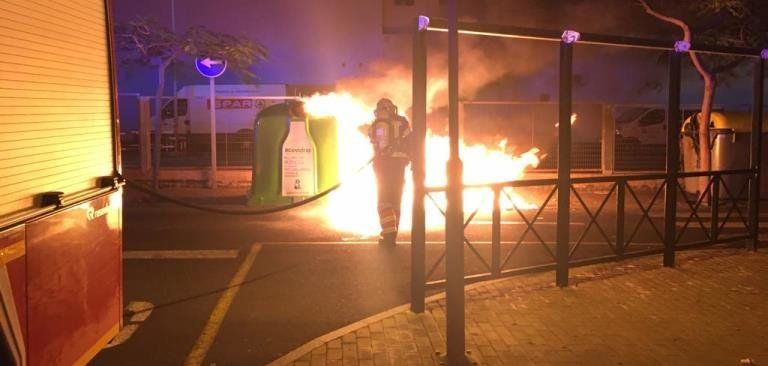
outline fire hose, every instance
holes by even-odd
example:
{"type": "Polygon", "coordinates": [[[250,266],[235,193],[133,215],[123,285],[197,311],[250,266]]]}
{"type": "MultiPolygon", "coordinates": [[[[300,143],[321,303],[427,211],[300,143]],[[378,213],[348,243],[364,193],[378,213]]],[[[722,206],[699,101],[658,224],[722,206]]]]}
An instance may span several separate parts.
{"type": "MultiPolygon", "coordinates": [[[[344,182],[339,182],[323,191],[315,195],[293,203],[269,208],[245,210],[235,210],[218,208],[208,205],[195,204],[190,202],[161,193],[143,184],[135,182],[122,177],[127,186],[146,194],[175,204],[181,206],[197,210],[226,215],[262,215],[271,214],[288,210],[309,204],[327,195],[341,187],[344,182]]],[[[372,163],[373,157],[369,161],[354,171],[353,175],[358,174],[372,163]]]]}

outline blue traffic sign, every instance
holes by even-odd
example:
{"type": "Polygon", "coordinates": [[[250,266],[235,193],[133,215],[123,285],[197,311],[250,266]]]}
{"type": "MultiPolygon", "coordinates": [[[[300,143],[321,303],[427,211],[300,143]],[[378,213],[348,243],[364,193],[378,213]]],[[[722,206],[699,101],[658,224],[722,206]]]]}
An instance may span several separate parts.
{"type": "Polygon", "coordinates": [[[195,60],[195,64],[196,68],[200,74],[206,77],[211,78],[215,78],[223,74],[226,69],[227,65],[226,60],[218,60],[212,59],[207,57],[202,59],[198,57],[195,60]]]}

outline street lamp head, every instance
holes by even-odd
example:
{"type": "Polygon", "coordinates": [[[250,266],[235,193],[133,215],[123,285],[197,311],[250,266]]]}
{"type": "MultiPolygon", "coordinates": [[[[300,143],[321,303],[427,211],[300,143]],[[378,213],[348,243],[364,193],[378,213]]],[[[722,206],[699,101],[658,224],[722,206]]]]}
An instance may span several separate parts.
{"type": "Polygon", "coordinates": [[[685,41],[683,40],[679,40],[681,41],[676,41],[674,45],[674,51],[680,53],[684,53],[689,51],[691,46],[690,42],[685,41]]]}
{"type": "Polygon", "coordinates": [[[562,41],[566,43],[571,44],[577,42],[580,38],[580,33],[576,31],[571,30],[567,30],[565,31],[564,31],[561,37],[562,41]]]}
{"type": "Polygon", "coordinates": [[[422,15],[418,16],[418,31],[423,31],[427,29],[429,25],[430,22],[430,18],[426,16],[422,15]]]}
{"type": "Polygon", "coordinates": [[[763,49],[761,52],[760,57],[764,60],[768,59],[768,49],[763,49]]]}

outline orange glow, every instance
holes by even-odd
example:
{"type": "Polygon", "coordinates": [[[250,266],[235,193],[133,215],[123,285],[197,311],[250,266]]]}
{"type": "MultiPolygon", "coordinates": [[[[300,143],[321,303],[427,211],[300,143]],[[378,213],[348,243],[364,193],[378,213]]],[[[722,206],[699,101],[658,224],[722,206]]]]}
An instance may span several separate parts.
{"type": "MultiPolygon", "coordinates": [[[[334,116],[338,122],[339,161],[340,179],[345,185],[330,195],[323,208],[322,214],[329,224],[337,230],[362,236],[375,236],[380,230],[376,207],[376,181],[371,166],[358,173],[357,170],[372,158],[372,150],[366,134],[367,128],[373,117],[373,107],[345,92],[317,95],[304,99],[306,112],[315,117],[334,116]]],[[[495,147],[460,144],[461,156],[464,163],[464,183],[472,184],[521,180],[527,168],[537,166],[539,162],[539,149],[533,148],[518,156],[508,153],[507,141],[503,140],[495,147]]],[[[428,131],[426,141],[426,186],[444,186],[446,182],[446,160],[449,155],[449,140],[447,136],[436,135],[428,131]]],[[[470,212],[480,207],[481,212],[491,212],[493,195],[489,189],[465,190],[464,197],[465,211],[470,212]]],[[[410,169],[407,169],[402,206],[401,231],[410,230],[413,189],[410,169]]],[[[433,204],[426,202],[426,226],[431,229],[441,228],[444,224],[444,217],[433,204]]],[[[502,199],[502,207],[510,208],[514,205],[521,209],[531,209],[536,207],[511,190],[506,189],[512,200],[502,199]]],[[[445,194],[434,194],[435,199],[444,209],[445,205],[445,194]]]]}
{"type": "MultiPolygon", "coordinates": [[[[572,125],[577,121],[578,115],[576,113],[572,113],[570,119],[570,124],[572,125]]],[[[555,123],[555,127],[559,127],[559,122],[557,123],[555,123]]]]}

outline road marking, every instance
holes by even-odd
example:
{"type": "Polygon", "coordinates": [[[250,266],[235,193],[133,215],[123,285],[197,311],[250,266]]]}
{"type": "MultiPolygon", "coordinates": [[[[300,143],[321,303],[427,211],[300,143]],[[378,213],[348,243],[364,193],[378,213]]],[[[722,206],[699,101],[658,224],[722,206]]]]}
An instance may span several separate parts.
{"type": "Polygon", "coordinates": [[[127,311],[133,314],[130,318],[128,324],[123,327],[123,328],[104,348],[110,348],[121,344],[127,341],[144,321],[149,317],[154,307],[153,303],[141,301],[132,301],[126,308],[127,311]]]}
{"type": "MultiPolygon", "coordinates": [[[[527,223],[523,221],[513,220],[504,220],[500,221],[500,225],[527,225],[527,223]]],[[[491,225],[494,223],[490,220],[473,220],[470,224],[487,225],[491,225]]],[[[549,221],[537,221],[533,225],[557,225],[557,222],[549,221]]],[[[571,226],[584,226],[587,224],[583,222],[570,222],[571,226]]]]}
{"type": "Polygon", "coordinates": [[[253,243],[247,255],[228,284],[226,289],[219,299],[212,312],[206,324],[192,349],[185,360],[184,365],[201,365],[209,350],[234,299],[247,275],[250,271],[260,250],[262,245],[253,243]]]}
{"type": "MultiPolygon", "coordinates": [[[[379,245],[378,241],[364,240],[342,240],[340,241],[321,241],[317,242],[307,241],[287,241],[263,242],[262,245],[350,245],[379,245]]],[[[607,245],[606,241],[584,241],[579,245],[607,245]]],[[[630,244],[637,245],[656,245],[661,243],[659,242],[636,242],[634,241],[630,244]]],[[[425,244],[430,245],[445,245],[445,241],[426,241],[425,244]]],[[[538,241],[524,241],[520,244],[527,245],[539,245],[542,243],[538,241]]],[[[477,241],[469,240],[473,244],[491,245],[491,241],[477,241]]],[[[408,240],[400,240],[396,242],[399,245],[409,245],[412,243],[408,240]]],[[[500,244],[505,245],[513,245],[518,243],[515,241],[501,241],[500,244]]],[[[555,241],[549,241],[545,244],[556,245],[555,241]]]]}
{"type": "Polygon", "coordinates": [[[119,330],[119,323],[116,323],[108,330],[88,349],[76,360],[72,364],[76,366],[86,366],[106,345],[113,338],[118,334],[119,330]]]}
{"type": "Polygon", "coordinates": [[[124,259],[235,259],[239,254],[239,250],[136,250],[134,251],[126,251],[122,254],[124,259]]]}

